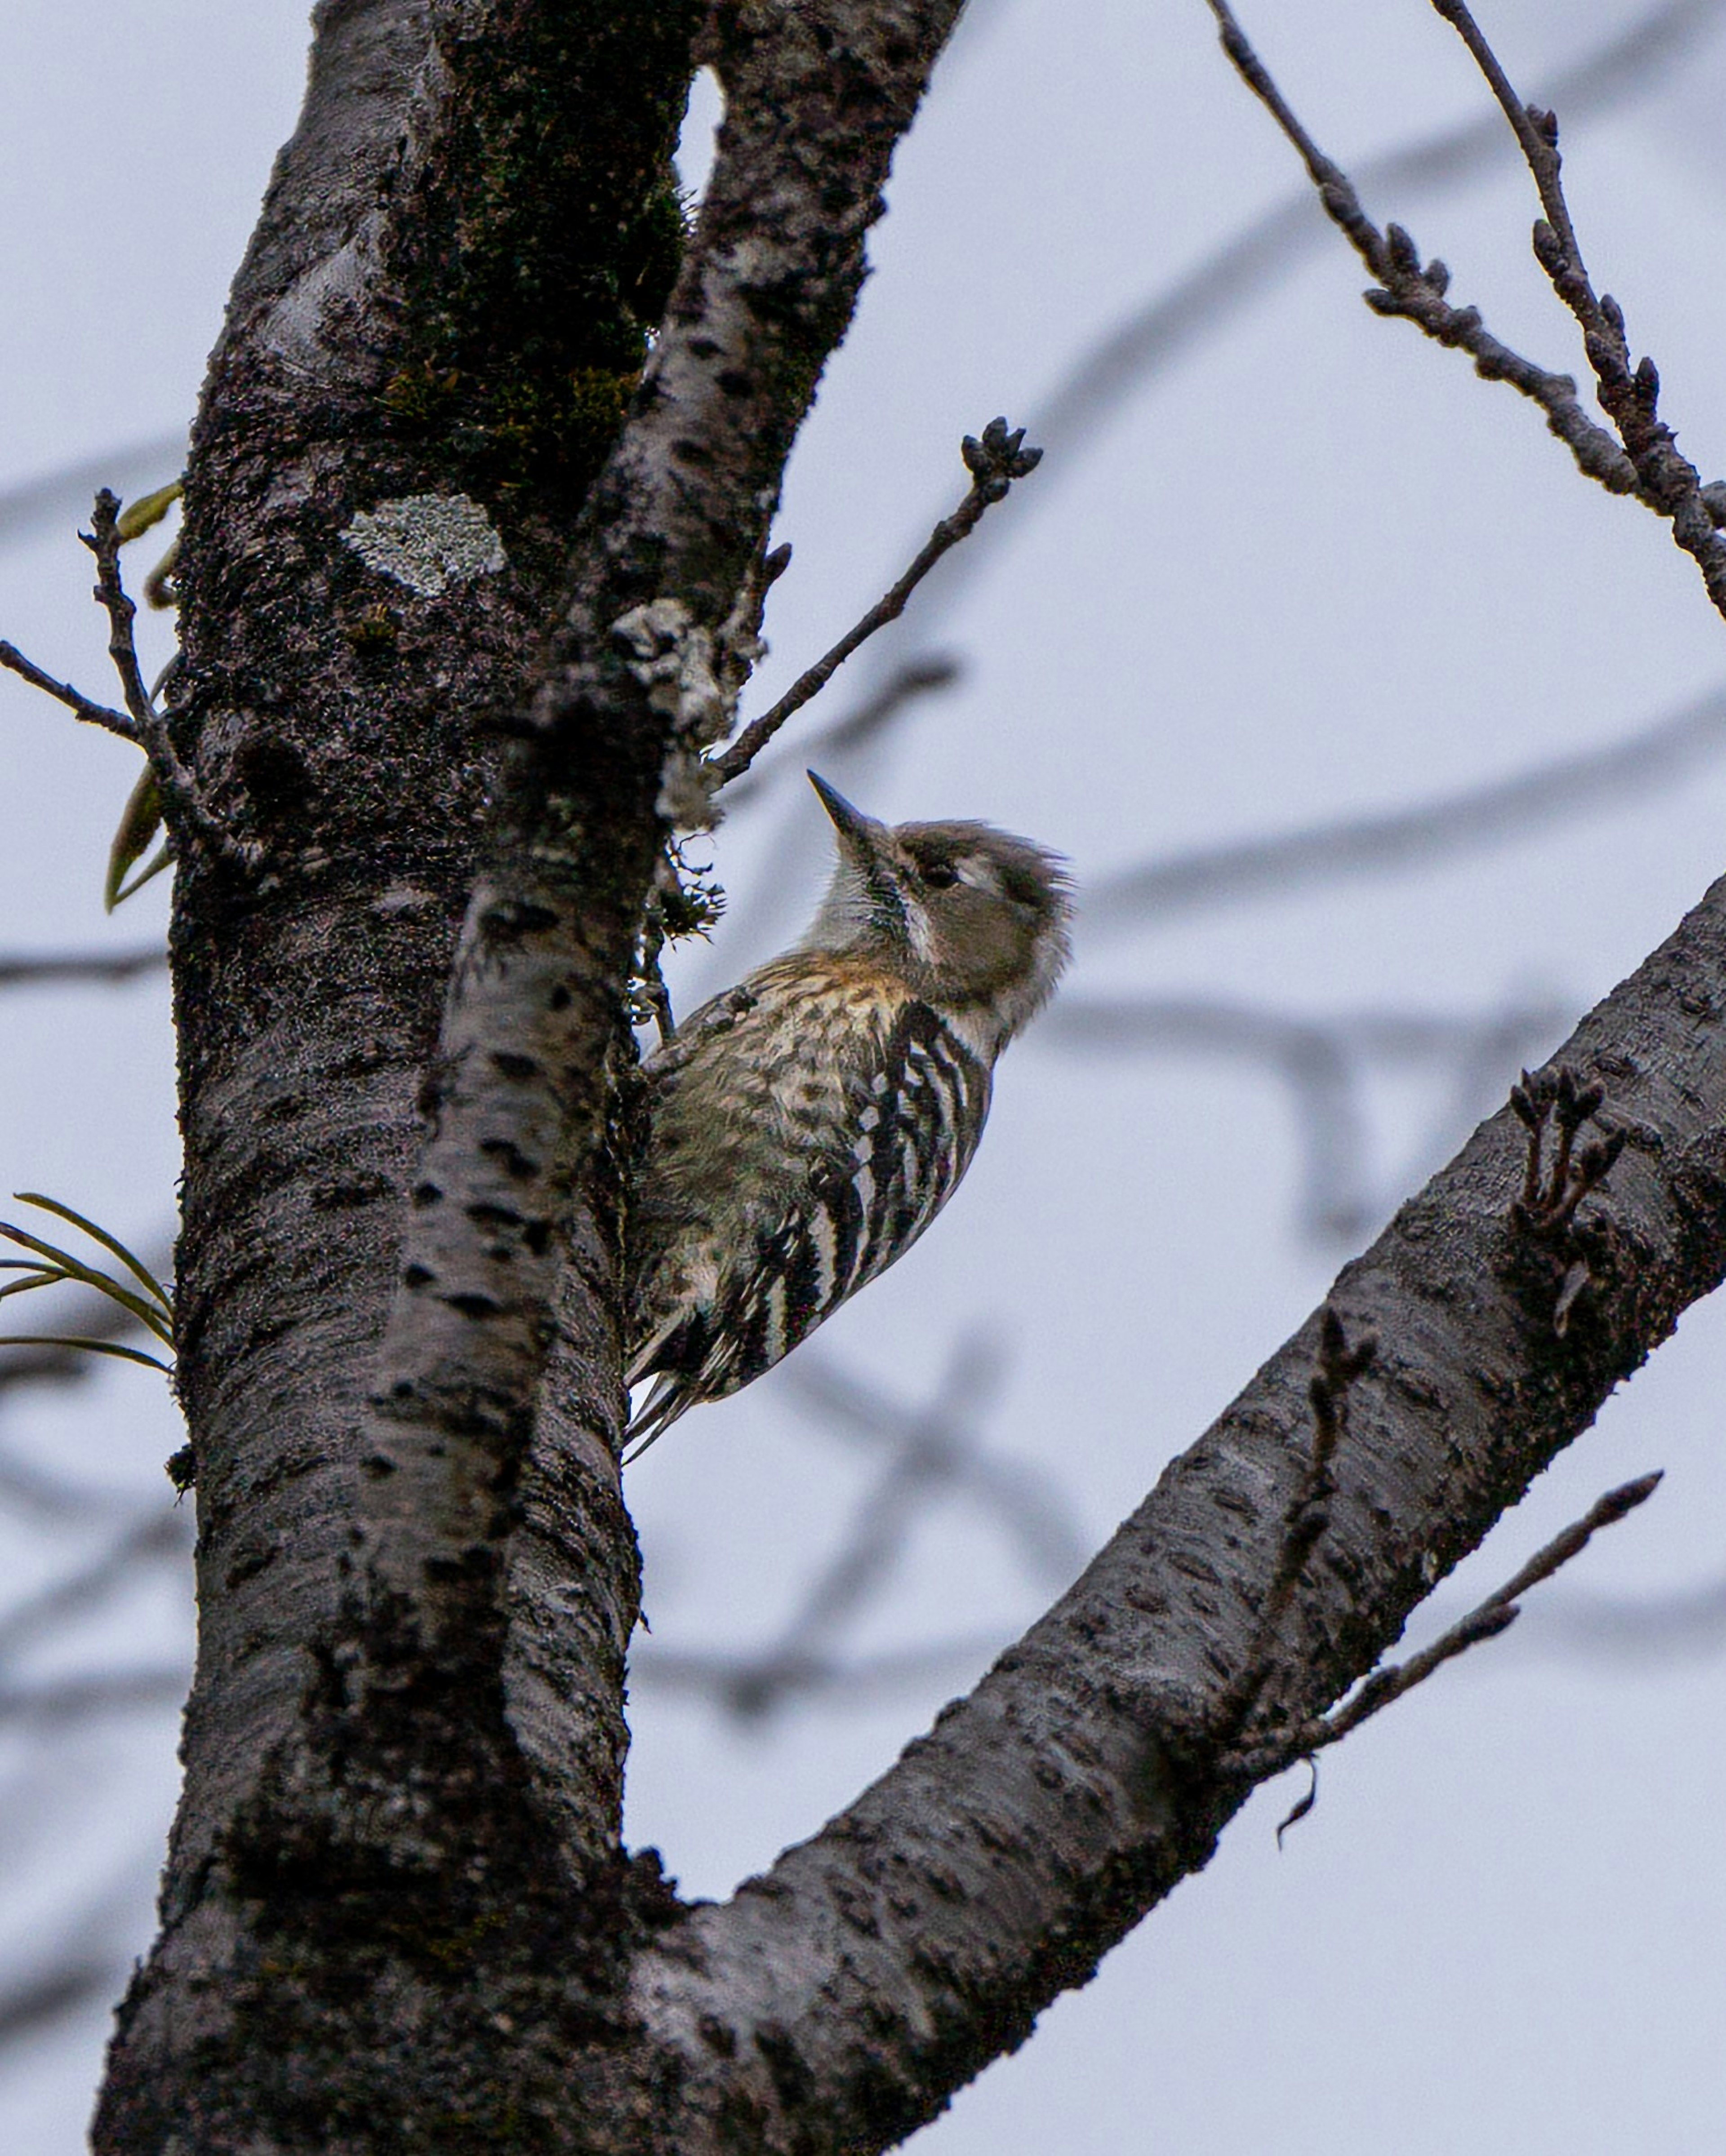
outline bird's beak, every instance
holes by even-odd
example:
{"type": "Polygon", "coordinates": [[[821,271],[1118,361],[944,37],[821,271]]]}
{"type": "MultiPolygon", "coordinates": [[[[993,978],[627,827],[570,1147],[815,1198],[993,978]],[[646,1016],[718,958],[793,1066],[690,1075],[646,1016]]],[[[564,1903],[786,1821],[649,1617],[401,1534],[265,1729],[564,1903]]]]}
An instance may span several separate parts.
{"type": "Polygon", "coordinates": [[[859,810],[811,769],[806,773],[846,849],[866,861],[880,858],[884,826],[859,810]]]}

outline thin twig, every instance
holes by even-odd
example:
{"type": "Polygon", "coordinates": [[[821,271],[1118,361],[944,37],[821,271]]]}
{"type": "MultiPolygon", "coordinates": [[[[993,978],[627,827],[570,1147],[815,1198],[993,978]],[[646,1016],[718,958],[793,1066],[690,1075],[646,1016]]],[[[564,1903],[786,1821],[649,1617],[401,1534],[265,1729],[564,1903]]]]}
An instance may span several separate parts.
{"type": "Polygon", "coordinates": [[[1537,183],[1546,214],[1533,228],[1534,253],[1559,295],[1578,321],[1603,407],[1616,430],[1616,438],[1583,411],[1574,377],[1538,366],[1491,336],[1476,307],[1451,307],[1445,298],[1451,272],[1436,259],[1423,265],[1408,231],[1392,223],[1382,231],[1367,217],[1349,177],[1322,151],[1299,121],[1224,0],[1209,0],[1227,57],[1302,157],[1324,208],[1379,283],[1364,295],[1375,313],[1410,320],[1436,342],[1469,352],[1482,377],[1504,381],[1545,410],[1549,429],[1568,446],[1580,470],[1611,492],[1632,495],[1670,522],[1676,542],[1696,561],[1716,610],[1726,616],[1726,547],[1715,532],[1715,506],[1726,514],[1726,488],[1704,488],[1698,472],[1678,453],[1671,429],[1657,417],[1659,374],[1647,358],[1631,372],[1621,312],[1613,300],[1595,295],[1586,275],[1559,181],[1556,117],[1522,104],[1461,0],[1432,0],[1433,6],[1463,37],[1507,114],[1537,183]]]}
{"type": "Polygon", "coordinates": [[[1533,228],[1533,252],[1556,292],[1579,323],[1600,404],[1612,421],[1636,472],[1637,497],[1670,521],[1675,542],[1696,562],[1713,606],[1726,617],[1726,544],[1716,531],[1718,489],[1705,489],[1699,471],[1679,452],[1672,429],[1658,417],[1659,375],[1653,360],[1645,356],[1633,368],[1623,312],[1610,295],[1596,293],[1586,269],[1562,185],[1557,115],[1523,103],[1463,0],[1431,0],[1436,13],[1456,29],[1487,80],[1512,127],[1537,188],[1544,215],[1533,228]]]}
{"type": "Polygon", "coordinates": [[[1622,1519],[1652,1495],[1663,1476],[1657,1470],[1603,1495],[1582,1519],[1572,1524],[1537,1553],[1506,1584],[1427,1647],[1405,1662],[1374,1671],[1345,1704],[1328,1716],[1312,1717],[1265,1741],[1243,1748],[1227,1761],[1228,1768],[1256,1781],[1338,1742],[1471,1647],[1505,1630],[1518,1618],[1520,1598],[1580,1554],[1595,1533],[1622,1519]]]}
{"type": "Polygon", "coordinates": [[[59,680],[31,662],[9,641],[0,640],[0,665],[69,708],[80,719],[131,742],[139,739],[136,727],[126,715],[90,700],[70,685],[59,680]]]}
{"type": "Polygon", "coordinates": [[[133,634],[135,606],[125,590],[120,568],[119,499],[109,488],[100,489],[95,501],[91,533],[79,535],[96,561],[97,581],[94,595],[108,616],[110,629],[109,654],[121,686],[124,701],[140,739],[158,719],[142,677],[133,634]]]}
{"type": "Polygon", "coordinates": [[[1014,480],[1027,475],[1041,459],[1040,449],[1023,447],[1024,429],[1009,429],[1004,418],[996,418],[984,429],[981,438],[965,436],[961,449],[973,477],[971,487],[957,511],[937,524],[926,543],[903,575],[843,638],[801,676],[777,703],[748,726],[723,753],[711,760],[722,786],[739,777],[790,718],[819,692],[847,658],[875,633],[902,614],[912,593],[937,562],[973,530],[989,506],[1005,497],[1014,480]]]}
{"type": "Polygon", "coordinates": [[[1581,264],[1580,249],[1559,182],[1559,163],[1554,134],[1542,125],[1554,116],[1539,112],[1521,100],[1491,47],[1461,0],[1431,0],[1436,13],[1458,32],[1498,101],[1533,176],[1546,214],[1580,270],[1581,264]]]}
{"type": "Polygon", "coordinates": [[[727,786],[726,812],[732,814],[779,778],[797,770],[807,757],[823,761],[830,753],[852,752],[874,741],[917,700],[951,686],[961,676],[961,663],[943,653],[910,661],[895,670],[880,690],[808,738],[803,757],[782,758],[762,769],[753,769],[727,786]]]}
{"type": "Polygon", "coordinates": [[[125,588],[120,565],[120,501],[111,490],[103,487],[95,499],[91,531],[79,536],[96,562],[97,578],[94,594],[109,618],[109,650],[132,722],[131,737],[144,748],[157,780],[165,821],[181,835],[193,832],[215,857],[250,873],[264,865],[262,849],[238,839],[208,807],[193,773],[178,755],[167,716],[156,706],[144,682],[132,635],[136,607],[125,588]]]}
{"type": "Polygon", "coordinates": [[[1580,469],[1613,493],[1641,493],[1637,468],[1610,433],[1589,418],[1580,403],[1574,377],[1538,366],[1488,333],[1477,308],[1453,308],[1444,297],[1451,274],[1441,260],[1421,264],[1411,238],[1395,223],[1383,232],[1367,217],[1349,177],[1322,151],[1294,113],[1224,0],[1209,0],[1226,55],[1303,160],[1324,208],[1379,283],[1364,296],[1375,312],[1410,320],[1436,342],[1468,352],[1482,378],[1503,380],[1545,411],[1549,429],[1569,447],[1580,469]]]}
{"type": "Polygon", "coordinates": [[[1349,1390],[1377,1359],[1378,1337],[1368,1330],[1350,1342],[1337,1310],[1327,1302],[1322,1313],[1318,1348],[1308,1389],[1314,1425],[1312,1445],[1303,1471],[1285,1513],[1277,1561],[1257,1616],[1253,1639],[1235,1677],[1220,1699],[1213,1717],[1213,1727],[1233,1738],[1247,1726],[1274,1668],[1281,1625],[1313,1551],[1329,1524],[1329,1502],[1336,1490],[1331,1466],[1347,1430],[1349,1390]]]}

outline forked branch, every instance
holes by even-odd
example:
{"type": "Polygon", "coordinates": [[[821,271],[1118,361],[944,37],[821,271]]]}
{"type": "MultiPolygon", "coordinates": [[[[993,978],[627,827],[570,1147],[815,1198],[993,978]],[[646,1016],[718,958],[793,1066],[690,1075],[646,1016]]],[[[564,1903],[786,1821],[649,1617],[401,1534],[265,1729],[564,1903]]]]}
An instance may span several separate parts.
{"type": "Polygon", "coordinates": [[[1536,1553],[1510,1579],[1424,1650],[1401,1663],[1374,1671],[1345,1703],[1329,1714],[1309,1718],[1237,1749],[1227,1764],[1255,1782],[1335,1743],[1420,1684],[1450,1660],[1507,1630],[1520,1614],[1520,1599],[1580,1553],[1595,1533],[1621,1520],[1652,1496],[1663,1477],[1658,1470],[1606,1492],[1585,1514],[1536,1553]]]}
{"type": "Polygon", "coordinates": [[[1225,0],[1209,0],[1226,54],[1302,159],[1325,209],[1378,282],[1364,295],[1374,311],[1411,321],[1432,341],[1470,352],[1482,378],[1503,380],[1545,411],[1549,429],[1566,444],[1580,470],[1613,493],[1631,495],[1671,522],[1676,543],[1694,558],[1715,608],[1726,616],[1726,547],[1714,529],[1726,489],[1706,486],[1657,412],[1660,377],[1651,358],[1632,366],[1622,312],[1609,295],[1597,295],[1586,270],[1561,185],[1556,116],[1522,102],[1462,0],[1431,0],[1436,12],[1458,30],[1507,116],[1537,185],[1544,213],[1533,228],[1533,249],[1541,267],[1578,322],[1602,407],[1614,424],[1609,431],[1582,409],[1574,378],[1533,362],[1490,334],[1477,307],[1453,307],[1446,298],[1451,273],[1441,260],[1423,264],[1412,237],[1397,223],[1380,228],[1367,216],[1348,175],[1323,151],[1297,116],[1225,0]]]}

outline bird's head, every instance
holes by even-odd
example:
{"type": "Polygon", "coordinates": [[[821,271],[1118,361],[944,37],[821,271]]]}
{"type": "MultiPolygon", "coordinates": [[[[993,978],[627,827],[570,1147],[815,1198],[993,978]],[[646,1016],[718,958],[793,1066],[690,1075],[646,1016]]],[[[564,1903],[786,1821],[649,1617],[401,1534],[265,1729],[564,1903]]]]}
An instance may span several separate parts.
{"type": "Polygon", "coordinates": [[[1071,886],[1059,858],[1032,842],[977,822],[918,822],[890,827],[862,814],[813,772],[811,780],[836,830],[838,860],[832,882],[805,942],[808,947],[865,952],[897,972],[920,998],[953,1017],[991,1057],[1045,1003],[1070,953],[1071,886]]]}

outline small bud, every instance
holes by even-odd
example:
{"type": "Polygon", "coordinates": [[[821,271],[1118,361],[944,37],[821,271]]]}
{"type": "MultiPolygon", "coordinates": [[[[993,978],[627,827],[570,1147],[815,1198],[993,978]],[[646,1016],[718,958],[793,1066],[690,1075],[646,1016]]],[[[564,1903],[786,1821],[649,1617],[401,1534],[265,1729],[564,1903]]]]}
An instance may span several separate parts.
{"type": "Polygon", "coordinates": [[[1651,414],[1657,405],[1660,386],[1659,376],[1655,362],[1646,355],[1639,362],[1635,374],[1635,387],[1638,398],[1651,414]]]}
{"type": "Polygon", "coordinates": [[[1441,259],[1434,258],[1426,266],[1424,275],[1425,282],[1436,295],[1441,297],[1448,290],[1451,275],[1446,264],[1441,259]]]}
{"type": "Polygon", "coordinates": [[[1348,1358],[1347,1373],[1351,1379],[1361,1376],[1371,1369],[1376,1363],[1379,1344],[1378,1334],[1369,1331],[1363,1333],[1358,1337],[1348,1358]]]}
{"type": "Polygon", "coordinates": [[[1386,226],[1385,238],[1389,254],[1394,266],[1404,275],[1411,276],[1419,274],[1419,251],[1410,234],[1400,223],[1391,223],[1386,226]]]}
{"type": "Polygon", "coordinates": [[[1544,218],[1536,220],[1532,229],[1533,249],[1539,264],[1549,277],[1555,277],[1565,270],[1569,264],[1568,252],[1554,227],[1544,218]]]}
{"type": "Polygon", "coordinates": [[[1603,388],[1612,388],[1623,387],[1630,379],[1627,371],[1616,349],[1597,332],[1589,331],[1585,336],[1585,349],[1590,365],[1603,388]]]}
{"type": "Polygon", "coordinates": [[[1609,325],[1616,334],[1622,336],[1625,327],[1625,320],[1621,308],[1611,295],[1608,293],[1600,295],[1600,305],[1602,314],[1609,325]]]}
{"type": "Polygon", "coordinates": [[[1012,480],[1024,477],[1042,460],[1041,449],[1023,447],[1025,429],[1009,429],[1004,417],[998,417],[986,426],[980,439],[968,435],[962,441],[962,454],[968,470],[991,501],[1003,497],[1012,480]]]}

